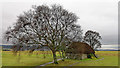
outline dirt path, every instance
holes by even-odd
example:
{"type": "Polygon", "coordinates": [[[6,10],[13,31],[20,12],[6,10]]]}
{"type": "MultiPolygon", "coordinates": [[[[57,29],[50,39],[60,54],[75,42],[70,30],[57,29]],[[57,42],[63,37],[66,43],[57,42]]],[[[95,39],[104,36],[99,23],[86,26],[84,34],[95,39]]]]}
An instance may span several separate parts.
{"type": "MultiPolygon", "coordinates": [[[[45,66],[49,64],[54,63],[54,61],[50,62],[40,65],[34,68],[40,68],[41,66],[45,66]]],[[[63,59],[57,59],[57,61],[61,60],[63,59]]]]}
{"type": "MultiPolygon", "coordinates": [[[[40,65],[34,68],[40,68],[41,66],[45,66],[49,64],[54,63],[53,61],[51,62],[50,62],[40,65]]],[[[82,63],[80,62],[82,61],[74,63],[70,65],[67,66],[72,66],[78,64],[82,63]]],[[[103,58],[99,59],[94,61],[99,61],[105,59],[103,58]]],[[[57,61],[61,60],[63,59],[57,59],[57,61]]],[[[65,68],[67,68],[66,66],[65,68]]]]}

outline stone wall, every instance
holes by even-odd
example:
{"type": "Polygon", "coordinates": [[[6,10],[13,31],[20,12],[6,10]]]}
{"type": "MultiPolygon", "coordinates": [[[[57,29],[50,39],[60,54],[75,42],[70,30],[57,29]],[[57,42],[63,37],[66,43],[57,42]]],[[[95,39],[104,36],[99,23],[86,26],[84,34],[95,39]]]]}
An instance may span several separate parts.
{"type": "Polygon", "coordinates": [[[69,59],[76,59],[81,60],[87,58],[87,54],[76,54],[66,53],[66,58],[69,59]]]}

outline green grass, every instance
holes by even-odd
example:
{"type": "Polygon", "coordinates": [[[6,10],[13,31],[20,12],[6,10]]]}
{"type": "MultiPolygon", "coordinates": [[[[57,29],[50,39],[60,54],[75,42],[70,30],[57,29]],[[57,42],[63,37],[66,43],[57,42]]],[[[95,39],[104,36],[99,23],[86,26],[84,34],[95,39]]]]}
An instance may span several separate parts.
{"type": "Polygon", "coordinates": [[[67,59],[63,62],[64,61],[59,61],[59,64],[50,64],[46,66],[70,66],[68,65],[77,66],[118,66],[118,52],[116,51],[97,51],[96,54],[97,55],[100,57],[98,59],[93,57],[93,59],[89,59],[77,60],[67,59]]]}
{"type": "Polygon", "coordinates": [[[0,45],[0,68],[2,67],[2,47],[0,45]]]}
{"type": "Polygon", "coordinates": [[[38,66],[45,63],[52,61],[53,61],[53,59],[51,55],[52,54],[46,54],[46,58],[44,58],[44,54],[41,54],[43,53],[39,51],[39,54],[37,55],[36,56],[37,52],[35,52],[31,55],[29,56],[27,52],[21,52],[21,56],[19,57],[18,55],[16,56],[15,57],[11,51],[3,51],[2,54],[2,65],[5,66],[38,66]],[[19,61],[19,59],[20,59],[20,60],[19,61]]]}
{"type": "MultiPolygon", "coordinates": [[[[2,65],[5,66],[39,66],[39,65],[53,61],[52,54],[49,50],[48,54],[46,51],[45,54],[46,52],[45,56],[46,54],[46,58],[43,58],[44,54],[43,53],[45,52],[40,51],[35,51],[30,57],[27,52],[28,51],[25,51],[21,52],[21,56],[19,57],[18,55],[16,56],[15,57],[11,51],[3,51],[2,54],[2,65]],[[37,54],[39,55],[36,55],[37,54]],[[18,60],[19,59],[21,60],[18,60]]],[[[97,55],[100,57],[97,59],[96,58],[90,59],[77,60],[67,59],[64,61],[59,61],[59,64],[50,64],[46,66],[70,66],[68,65],[77,66],[118,66],[118,52],[116,51],[97,51],[96,54],[97,55]],[[100,60],[101,59],[103,60],[100,60]]],[[[59,54],[56,55],[59,56],[59,54]]]]}

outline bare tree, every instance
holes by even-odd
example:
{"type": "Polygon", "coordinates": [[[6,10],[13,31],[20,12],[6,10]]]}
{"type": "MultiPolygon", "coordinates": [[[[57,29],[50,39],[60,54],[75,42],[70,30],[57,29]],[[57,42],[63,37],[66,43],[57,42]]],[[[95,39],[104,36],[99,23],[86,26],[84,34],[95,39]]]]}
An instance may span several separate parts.
{"type": "Polygon", "coordinates": [[[84,38],[84,42],[85,42],[90,45],[93,49],[100,48],[101,47],[101,43],[100,40],[102,39],[99,33],[94,31],[88,30],[85,34],[84,38]]]}
{"type": "Polygon", "coordinates": [[[13,44],[17,44],[26,45],[26,46],[35,44],[49,47],[51,50],[53,54],[54,63],[57,64],[58,64],[56,56],[56,51],[61,47],[66,45],[62,45],[62,43],[69,44],[66,42],[70,42],[72,40],[81,40],[82,32],[81,27],[75,24],[77,22],[78,18],[74,13],[70,12],[69,12],[65,9],[61,8],[63,7],[58,5],[53,5],[50,7],[45,5],[41,5],[39,6],[33,6],[33,9],[31,9],[28,11],[23,13],[22,15],[18,16],[17,22],[15,23],[14,27],[10,28],[6,32],[5,38],[9,41],[11,39],[13,43],[13,44]]]}

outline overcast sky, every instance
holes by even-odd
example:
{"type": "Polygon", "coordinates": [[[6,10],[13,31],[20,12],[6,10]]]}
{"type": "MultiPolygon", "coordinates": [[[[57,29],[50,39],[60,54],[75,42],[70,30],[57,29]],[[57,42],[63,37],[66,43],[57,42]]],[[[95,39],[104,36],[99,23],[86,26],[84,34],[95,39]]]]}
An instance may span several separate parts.
{"type": "MultiPolygon", "coordinates": [[[[26,1],[20,0],[16,0],[18,1],[12,0],[4,0],[4,2],[1,2],[1,6],[0,9],[1,7],[0,11],[1,9],[0,18],[0,23],[1,21],[0,26],[1,24],[0,30],[1,28],[0,33],[0,35],[6,31],[7,29],[7,27],[11,26],[16,22],[17,16],[18,16],[24,12],[22,11],[26,11],[32,8],[30,7],[33,5],[40,5],[44,4],[48,5],[57,4],[64,6],[62,7],[64,8],[71,12],[75,13],[80,19],[79,19],[77,24],[78,24],[82,27],[84,34],[87,30],[91,30],[99,32],[102,37],[102,44],[117,44],[118,38],[118,1],[116,0],[24,0],[26,1]]],[[[1,36],[0,38],[1,40],[1,36]]]]}

